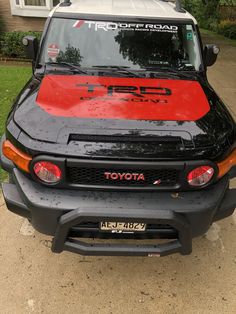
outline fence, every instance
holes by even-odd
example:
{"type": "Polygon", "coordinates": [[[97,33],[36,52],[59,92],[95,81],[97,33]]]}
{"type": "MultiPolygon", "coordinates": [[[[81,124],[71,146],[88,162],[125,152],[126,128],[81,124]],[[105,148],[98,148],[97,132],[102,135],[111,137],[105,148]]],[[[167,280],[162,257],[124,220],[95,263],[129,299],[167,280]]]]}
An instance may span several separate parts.
{"type": "Polygon", "coordinates": [[[224,5],[220,7],[220,14],[221,20],[227,20],[236,21],[236,6],[228,6],[224,5]]]}

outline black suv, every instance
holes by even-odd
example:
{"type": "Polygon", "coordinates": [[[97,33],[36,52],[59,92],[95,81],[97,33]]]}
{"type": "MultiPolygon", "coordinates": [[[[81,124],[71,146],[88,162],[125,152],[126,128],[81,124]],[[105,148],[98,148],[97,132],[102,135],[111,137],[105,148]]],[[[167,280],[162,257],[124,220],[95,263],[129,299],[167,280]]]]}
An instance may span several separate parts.
{"type": "Polygon", "coordinates": [[[108,1],[97,11],[89,4],[92,0],[72,2],[66,1],[56,8],[47,21],[40,45],[34,37],[25,37],[23,41],[28,56],[33,59],[33,76],[23,89],[13,105],[6,124],[6,131],[1,141],[1,165],[9,174],[10,182],[2,185],[6,203],[9,210],[28,219],[39,232],[53,236],[52,251],[58,253],[64,250],[89,255],[117,255],[162,256],[178,252],[184,255],[190,254],[192,249],[192,238],[204,234],[213,222],[231,215],[236,207],[236,190],[229,188],[229,179],[235,176],[236,153],[235,146],[235,123],[226,107],[207,81],[206,72],[207,66],[214,65],[219,49],[213,45],[208,45],[203,48],[197,25],[193,17],[181,8],[179,2],[174,6],[164,1],[128,1],[121,7],[112,7],[113,1],[108,1]],[[160,244],[140,244],[140,239],[172,239],[160,244]],[[118,239],[114,241],[81,241],[84,238],[118,239]],[[130,239],[127,243],[120,239],[130,239]]]}

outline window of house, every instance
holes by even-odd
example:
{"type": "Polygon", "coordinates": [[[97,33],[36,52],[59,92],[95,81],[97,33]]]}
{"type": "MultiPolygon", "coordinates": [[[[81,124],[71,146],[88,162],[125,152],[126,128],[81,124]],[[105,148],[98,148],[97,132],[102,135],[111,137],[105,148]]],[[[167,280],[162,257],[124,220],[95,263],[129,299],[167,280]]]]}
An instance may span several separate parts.
{"type": "Polygon", "coordinates": [[[46,0],[24,0],[25,7],[26,6],[46,6],[46,0]]]}
{"type": "Polygon", "coordinates": [[[39,17],[47,17],[50,10],[60,2],[60,0],[9,0],[11,5],[11,11],[12,15],[26,16],[39,17]]]}

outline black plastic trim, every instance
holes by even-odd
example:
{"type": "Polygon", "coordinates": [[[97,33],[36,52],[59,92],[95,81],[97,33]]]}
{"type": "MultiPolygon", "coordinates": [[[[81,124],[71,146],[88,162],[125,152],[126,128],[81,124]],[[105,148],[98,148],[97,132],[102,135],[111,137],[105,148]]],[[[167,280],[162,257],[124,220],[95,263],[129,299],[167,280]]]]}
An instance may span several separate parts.
{"type": "Polygon", "coordinates": [[[4,198],[9,210],[16,214],[26,218],[29,219],[31,218],[31,213],[29,209],[25,203],[23,201],[19,193],[14,184],[7,184],[7,188],[4,188],[3,191],[4,198]]]}
{"type": "Polygon", "coordinates": [[[236,177],[236,166],[233,166],[229,172],[230,179],[232,179],[236,177]]]}
{"type": "Polygon", "coordinates": [[[179,252],[183,255],[187,255],[191,253],[192,249],[192,244],[190,226],[184,217],[171,211],[149,211],[145,213],[134,209],[127,218],[126,213],[121,213],[119,209],[115,212],[111,213],[106,209],[98,211],[94,209],[84,209],[80,208],[80,209],[67,213],[60,218],[52,245],[52,252],[59,253],[65,250],[84,255],[88,255],[127,256],[142,256],[153,255],[164,256],[179,252]],[[110,244],[88,244],[78,240],[68,238],[69,229],[78,224],[88,220],[91,221],[104,221],[108,220],[113,221],[122,221],[126,222],[133,221],[158,224],[169,224],[179,231],[178,240],[172,241],[168,243],[156,245],[138,245],[110,244]]]}
{"type": "MultiPolygon", "coordinates": [[[[203,191],[185,192],[176,195],[166,192],[145,192],[136,194],[132,192],[107,192],[63,190],[45,187],[27,178],[15,168],[13,174],[13,180],[16,184],[3,183],[3,192],[8,209],[17,214],[30,219],[35,229],[42,233],[55,236],[53,251],[59,251],[63,249],[73,252],[90,255],[159,255],[165,255],[177,252],[189,255],[192,238],[203,234],[208,230],[212,222],[226,217],[232,214],[236,206],[235,194],[236,189],[228,189],[229,179],[226,175],[218,183],[203,191]],[[166,238],[174,239],[173,229],[178,231],[177,241],[168,243],[163,246],[142,246],[136,245],[129,247],[111,244],[105,247],[98,245],[92,246],[70,238],[75,235],[79,222],[103,221],[104,219],[134,222],[147,222],[160,225],[160,231],[162,223],[166,238]],[[166,224],[174,229],[166,228],[166,224]]],[[[95,233],[87,234],[88,230],[82,234],[76,236],[84,236],[93,237],[95,233]]]]}

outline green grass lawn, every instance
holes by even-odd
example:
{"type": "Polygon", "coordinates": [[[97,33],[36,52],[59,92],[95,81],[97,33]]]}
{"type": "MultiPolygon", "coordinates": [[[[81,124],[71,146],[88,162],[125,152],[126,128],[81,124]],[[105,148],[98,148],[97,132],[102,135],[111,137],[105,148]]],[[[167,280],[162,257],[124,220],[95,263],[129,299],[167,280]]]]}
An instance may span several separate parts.
{"type": "MultiPolygon", "coordinates": [[[[19,92],[31,76],[31,68],[24,66],[6,66],[0,64],[0,138],[4,132],[6,119],[11,107],[14,100],[19,92]]],[[[1,182],[7,178],[6,174],[0,167],[0,180],[1,182]]]]}

